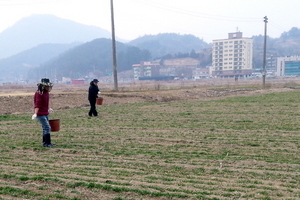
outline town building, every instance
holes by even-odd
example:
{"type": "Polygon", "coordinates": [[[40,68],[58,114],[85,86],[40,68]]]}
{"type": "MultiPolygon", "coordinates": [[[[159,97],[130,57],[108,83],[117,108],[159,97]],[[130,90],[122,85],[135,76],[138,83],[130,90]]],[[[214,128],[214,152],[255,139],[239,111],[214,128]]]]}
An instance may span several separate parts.
{"type": "Polygon", "coordinates": [[[199,79],[203,79],[210,78],[211,76],[211,72],[209,71],[211,68],[211,66],[207,66],[203,68],[197,68],[193,71],[193,75],[192,79],[196,80],[199,79]]]}
{"type": "Polygon", "coordinates": [[[276,72],[276,76],[300,76],[300,56],[289,56],[287,57],[278,57],[277,59],[276,72]]]}
{"type": "Polygon", "coordinates": [[[191,78],[195,75],[193,73],[195,72],[197,67],[199,67],[200,61],[194,58],[187,57],[185,58],[178,58],[163,60],[159,63],[161,63],[160,74],[162,75],[169,76],[173,76],[180,79],[182,78],[187,79],[193,79],[191,78]]]}
{"type": "Polygon", "coordinates": [[[213,77],[225,78],[229,78],[234,77],[234,78],[245,77],[251,76],[252,72],[253,48],[253,39],[244,37],[242,32],[228,33],[228,39],[223,39],[213,40],[212,53],[212,67],[211,71],[213,77]]]}
{"type": "Polygon", "coordinates": [[[84,81],[86,80],[82,79],[72,79],[71,82],[73,84],[84,84],[84,81]]]}
{"type": "Polygon", "coordinates": [[[189,58],[179,58],[162,60],[152,61],[143,61],[139,63],[141,64],[136,64],[132,65],[133,69],[134,76],[134,80],[170,80],[170,78],[189,79],[193,78],[193,74],[199,66],[199,60],[192,58],[187,57],[189,58]]]}
{"type": "Polygon", "coordinates": [[[140,64],[136,64],[132,65],[133,69],[134,76],[134,80],[138,80],[142,77],[155,77],[160,75],[159,72],[160,66],[159,62],[155,61],[141,61],[140,64]]]}

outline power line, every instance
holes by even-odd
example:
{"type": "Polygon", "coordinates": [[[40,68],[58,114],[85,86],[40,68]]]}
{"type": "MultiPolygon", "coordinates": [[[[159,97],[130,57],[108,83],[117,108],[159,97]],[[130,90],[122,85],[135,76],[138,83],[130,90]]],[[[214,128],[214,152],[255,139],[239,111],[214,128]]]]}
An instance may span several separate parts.
{"type": "Polygon", "coordinates": [[[277,24],[273,21],[269,21],[269,23],[272,27],[276,28],[276,29],[281,31],[284,32],[286,31],[283,27],[277,24]]]}
{"type": "Polygon", "coordinates": [[[142,4],[153,7],[168,11],[175,12],[181,14],[192,16],[200,18],[213,19],[213,20],[230,21],[252,22],[258,22],[262,19],[258,18],[254,18],[236,17],[229,16],[217,15],[209,14],[196,12],[196,11],[187,10],[180,8],[173,7],[169,5],[165,5],[156,3],[157,4],[152,4],[143,0],[144,1],[138,0],[134,0],[136,1],[141,4],[142,4]]]}
{"type": "Polygon", "coordinates": [[[69,1],[71,0],[31,0],[23,2],[25,1],[23,0],[0,0],[0,4],[0,6],[17,6],[26,5],[43,4],[51,3],[56,2],[69,1]],[[2,4],[1,2],[3,2],[6,4],[2,4]]]}

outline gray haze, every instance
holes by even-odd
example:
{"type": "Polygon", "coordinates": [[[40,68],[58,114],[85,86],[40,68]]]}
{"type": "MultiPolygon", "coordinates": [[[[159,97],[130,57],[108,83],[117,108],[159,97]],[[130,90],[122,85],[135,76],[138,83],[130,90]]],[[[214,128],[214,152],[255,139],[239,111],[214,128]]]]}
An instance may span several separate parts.
{"type": "Polygon", "coordinates": [[[73,21],[59,18],[53,15],[32,15],[32,16],[24,18],[19,21],[13,26],[7,29],[0,33],[0,59],[8,57],[29,49],[41,44],[45,43],[66,44],[77,42],[87,42],[97,38],[111,38],[111,33],[108,31],[95,26],[90,26],[77,23],[73,21]]]}

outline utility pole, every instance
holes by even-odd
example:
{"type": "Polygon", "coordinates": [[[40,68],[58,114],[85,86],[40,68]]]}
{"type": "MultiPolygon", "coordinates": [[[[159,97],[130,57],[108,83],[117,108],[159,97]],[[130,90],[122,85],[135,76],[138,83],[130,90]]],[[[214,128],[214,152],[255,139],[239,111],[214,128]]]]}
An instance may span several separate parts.
{"type": "Polygon", "coordinates": [[[112,45],[113,61],[113,69],[114,85],[114,90],[117,91],[118,91],[118,84],[117,67],[116,50],[115,34],[114,23],[114,13],[113,4],[113,0],[109,1],[111,2],[111,18],[112,34],[112,45]]]}
{"type": "Polygon", "coordinates": [[[267,27],[268,19],[266,15],[264,18],[265,25],[264,38],[264,53],[263,57],[264,55],[263,60],[263,71],[262,75],[263,79],[263,87],[265,87],[266,71],[266,50],[267,34],[267,27]]]}

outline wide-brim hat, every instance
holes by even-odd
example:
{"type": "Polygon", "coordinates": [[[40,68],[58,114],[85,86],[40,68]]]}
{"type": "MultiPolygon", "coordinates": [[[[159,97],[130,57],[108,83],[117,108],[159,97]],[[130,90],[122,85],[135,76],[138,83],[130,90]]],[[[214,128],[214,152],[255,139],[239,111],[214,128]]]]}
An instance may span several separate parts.
{"type": "Polygon", "coordinates": [[[53,82],[52,84],[49,79],[45,78],[42,78],[40,83],[36,84],[39,85],[40,85],[52,87],[53,86],[53,82]]]}

